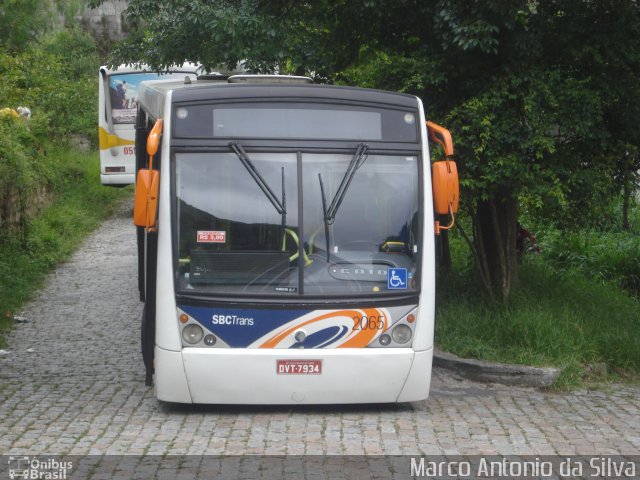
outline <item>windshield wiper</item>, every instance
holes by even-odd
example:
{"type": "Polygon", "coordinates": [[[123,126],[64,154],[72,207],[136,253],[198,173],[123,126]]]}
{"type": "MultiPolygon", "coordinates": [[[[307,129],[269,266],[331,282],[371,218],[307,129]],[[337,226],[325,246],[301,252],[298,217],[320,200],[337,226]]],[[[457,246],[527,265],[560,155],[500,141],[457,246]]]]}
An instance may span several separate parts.
{"type": "Polygon", "coordinates": [[[321,173],[318,173],[319,182],[321,194],[323,214],[324,221],[325,239],[327,262],[331,261],[330,260],[330,236],[328,219],[327,214],[326,197],[323,183],[321,173]]]}
{"type": "Polygon", "coordinates": [[[282,217],[283,229],[286,222],[286,201],[284,185],[284,166],[282,169],[282,200],[279,200],[255,167],[241,145],[235,142],[230,142],[229,146],[238,157],[244,166],[265,195],[269,200],[277,211],[282,217]]]}
{"type": "Polygon", "coordinates": [[[326,206],[326,197],[322,177],[320,173],[318,175],[320,187],[324,220],[325,237],[327,257],[327,262],[330,262],[330,231],[329,226],[334,223],[336,214],[343,200],[347,190],[355,174],[356,170],[362,166],[368,157],[368,146],[365,144],[359,144],[350,162],[343,178],[329,207],[326,206]]]}
{"type": "Polygon", "coordinates": [[[340,207],[346,193],[355,174],[356,170],[362,166],[368,157],[368,146],[365,144],[359,144],[350,162],[343,178],[331,203],[325,213],[325,221],[329,225],[333,224],[337,212],[340,207]]]}

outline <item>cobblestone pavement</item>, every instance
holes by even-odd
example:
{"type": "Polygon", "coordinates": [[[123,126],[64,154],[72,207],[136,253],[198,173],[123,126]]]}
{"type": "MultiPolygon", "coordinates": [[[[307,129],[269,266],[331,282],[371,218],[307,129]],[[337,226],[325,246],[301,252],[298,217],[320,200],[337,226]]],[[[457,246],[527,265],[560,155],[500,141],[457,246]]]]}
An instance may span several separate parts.
{"type": "Polygon", "coordinates": [[[0,453],[7,455],[70,454],[82,455],[125,454],[163,455],[168,454],[248,454],[447,455],[464,454],[601,455],[612,454],[637,455],[640,451],[640,386],[613,385],[605,390],[552,393],[530,389],[471,383],[436,369],[428,401],[401,405],[285,407],[180,406],[157,403],[150,388],[144,386],[143,369],[138,347],[141,306],[137,294],[134,232],[128,209],[124,208],[89,238],[82,249],[50,276],[45,287],[21,314],[29,321],[18,325],[8,336],[7,355],[0,356],[0,453]]]}

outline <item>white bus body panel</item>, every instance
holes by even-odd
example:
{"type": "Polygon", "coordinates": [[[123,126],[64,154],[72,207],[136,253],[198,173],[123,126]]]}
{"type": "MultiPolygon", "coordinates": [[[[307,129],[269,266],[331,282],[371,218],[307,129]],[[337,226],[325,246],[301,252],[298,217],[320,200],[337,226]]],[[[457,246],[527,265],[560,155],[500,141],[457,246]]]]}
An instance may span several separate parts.
{"type": "Polygon", "coordinates": [[[123,186],[135,183],[135,174],[131,173],[131,174],[126,173],[124,174],[100,174],[101,185],[121,185],[123,186]]]}
{"type": "Polygon", "coordinates": [[[432,367],[433,349],[425,351],[415,352],[414,360],[403,389],[397,399],[398,403],[407,402],[420,401],[428,398],[430,388],[432,367]]]}
{"type": "MultiPolygon", "coordinates": [[[[161,157],[161,171],[166,173],[160,175],[160,185],[158,219],[158,243],[157,266],[157,278],[163,280],[156,283],[156,345],[162,349],[180,352],[182,348],[179,326],[177,319],[172,260],[173,259],[172,250],[170,206],[170,171],[169,154],[161,157]]],[[[167,93],[167,111],[164,116],[164,132],[170,132],[171,126],[171,117],[169,113],[171,102],[171,92],[167,93]]],[[[170,135],[162,135],[162,152],[169,152],[169,143],[170,135]]]]}
{"type": "Polygon", "coordinates": [[[128,142],[131,144],[115,146],[110,148],[100,150],[100,164],[101,172],[100,177],[102,185],[119,185],[123,186],[135,183],[135,170],[136,166],[135,155],[135,130],[132,125],[114,125],[113,130],[119,142],[128,142]],[[108,167],[113,167],[124,168],[124,172],[109,173],[105,172],[108,167]]]}
{"type": "Polygon", "coordinates": [[[155,394],[158,399],[169,402],[182,403],[192,403],[191,397],[189,393],[189,388],[185,374],[182,357],[182,353],[161,349],[156,346],[154,356],[154,361],[156,373],[154,377],[154,382],[155,394]]]}
{"type": "Polygon", "coordinates": [[[156,394],[159,400],[186,403],[241,404],[326,404],[349,403],[380,403],[418,401],[426,398],[429,390],[431,357],[432,351],[415,353],[410,349],[341,349],[307,351],[293,350],[262,350],[187,348],[181,354],[156,348],[156,394]],[[287,359],[322,359],[322,373],[313,375],[277,374],[275,361],[287,359]]]}
{"type": "Polygon", "coordinates": [[[423,140],[422,147],[422,154],[423,164],[422,169],[423,203],[422,207],[423,215],[423,244],[421,272],[421,292],[417,316],[418,320],[413,343],[413,350],[422,351],[433,349],[434,345],[435,307],[436,282],[435,275],[435,247],[431,168],[426,121],[422,101],[417,97],[420,117],[421,135],[423,140]]]}

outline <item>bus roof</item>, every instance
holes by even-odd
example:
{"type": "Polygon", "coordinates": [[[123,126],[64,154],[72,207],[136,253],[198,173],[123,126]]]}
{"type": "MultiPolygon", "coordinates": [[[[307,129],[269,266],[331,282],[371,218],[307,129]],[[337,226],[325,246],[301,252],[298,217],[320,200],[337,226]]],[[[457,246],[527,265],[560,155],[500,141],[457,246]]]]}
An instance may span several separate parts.
{"type": "Polygon", "coordinates": [[[188,77],[182,80],[175,79],[161,80],[154,80],[144,81],[139,84],[138,95],[139,103],[144,106],[153,119],[162,118],[164,114],[164,110],[165,100],[168,92],[184,88],[199,88],[209,86],[213,84],[227,84],[226,78],[219,80],[192,80],[188,77]]]}
{"type": "Polygon", "coordinates": [[[226,78],[222,76],[218,79],[196,80],[153,80],[141,82],[139,88],[139,101],[153,118],[161,118],[164,114],[165,100],[168,93],[172,92],[172,102],[185,102],[218,99],[247,99],[294,98],[310,100],[330,100],[339,102],[350,101],[384,104],[416,109],[416,97],[412,95],[365,88],[342,86],[309,84],[304,77],[268,76],[255,76],[243,75],[226,78]]]}
{"type": "MultiPolygon", "coordinates": [[[[144,64],[136,65],[124,64],[110,70],[107,66],[100,66],[100,72],[106,75],[151,72],[157,72],[144,64]]],[[[198,73],[201,69],[201,66],[197,64],[187,62],[182,65],[175,65],[161,71],[162,73],[173,72],[198,73]]]]}

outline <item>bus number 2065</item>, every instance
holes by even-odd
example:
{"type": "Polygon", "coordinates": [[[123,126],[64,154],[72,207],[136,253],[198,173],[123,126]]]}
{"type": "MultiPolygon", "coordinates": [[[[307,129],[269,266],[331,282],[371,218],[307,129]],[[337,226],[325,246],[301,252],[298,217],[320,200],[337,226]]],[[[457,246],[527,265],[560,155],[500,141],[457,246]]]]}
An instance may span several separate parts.
{"type": "Polygon", "coordinates": [[[386,318],[383,314],[379,316],[365,316],[359,317],[357,316],[353,317],[354,325],[352,330],[382,330],[384,327],[386,318]]]}

